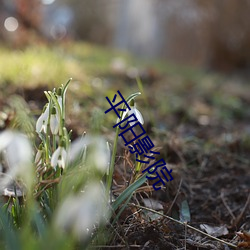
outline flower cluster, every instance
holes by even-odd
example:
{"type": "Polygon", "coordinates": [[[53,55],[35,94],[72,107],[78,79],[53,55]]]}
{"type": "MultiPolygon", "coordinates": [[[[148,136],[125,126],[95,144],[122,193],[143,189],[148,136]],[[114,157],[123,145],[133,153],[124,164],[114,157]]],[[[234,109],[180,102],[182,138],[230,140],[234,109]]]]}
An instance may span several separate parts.
{"type": "Polygon", "coordinates": [[[70,80],[64,87],[63,85],[56,90],[50,91],[44,91],[48,101],[45,105],[42,113],[38,119],[36,125],[36,131],[40,138],[41,142],[39,146],[35,157],[35,161],[37,168],[38,177],[44,176],[44,173],[52,168],[56,171],[59,169],[64,169],[66,165],[67,157],[67,151],[70,141],[68,132],[64,125],[65,117],[65,94],[68,86],[70,80]]]}
{"type": "Polygon", "coordinates": [[[85,136],[71,143],[70,134],[67,130],[64,123],[65,119],[65,93],[67,89],[68,83],[64,86],[62,85],[59,89],[51,91],[45,91],[45,94],[48,100],[44,107],[43,111],[36,124],[36,131],[40,138],[41,142],[37,150],[35,158],[35,162],[37,169],[38,182],[52,176],[51,173],[55,174],[52,178],[56,178],[61,175],[62,171],[66,171],[66,167],[73,164],[79,156],[84,157],[80,160],[86,165],[96,166],[93,168],[101,173],[105,173],[109,165],[110,157],[110,153],[106,141],[99,137],[89,136],[85,136]],[[88,156],[86,156],[87,146],[88,148],[88,156]]]}
{"type": "Polygon", "coordinates": [[[38,178],[36,195],[37,197],[47,188],[51,188],[48,184],[52,184],[60,182],[59,189],[63,184],[64,190],[68,190],[65,200],[59,201],[61,202],[57,209],[55,223],[55,227],[61,232],[71,233],[79,239],[84,240],[90,236],[97,224],[105,222],[105,217],[108,216],[108,203],[105,197],[104,186],[100,181],[103,176],[108,170],[110,159],[110,151],[105,140],[99,136],[93,136],[85,135],[77,139],[71,144],[70,136],[64,124],[65,118],[65,95],[67,86],[61,86],[58,90],[48,91],[45,92],[48,101],[36,123],[36,131],[41,140],[35,158],[37,177],[38,178]],[[78,174],[74,178],[69,178],[65,181],[69,173],[73,177],[73,173],[78,174]],[[68,172],[69,167],[72,167],[68,172]]]}
{"type": "Polygon", "coordinates": [[[52,134],[52,135],[56,135],[59,133],[60,123],[61,119],[62,121],[62,98],[61,94],[62,88],[58,88],[58,93],[54,92],[47,91],[49,92],[45,92],[49,102],[45,105],[43,111],[41,115],[38,119],[36,125],[36,132],[39,134],[43,132],[45,135],[48,131],[47,130],[49,127],[52,134]],[[51,95],[53,95],[53,99],[51,95]]]}

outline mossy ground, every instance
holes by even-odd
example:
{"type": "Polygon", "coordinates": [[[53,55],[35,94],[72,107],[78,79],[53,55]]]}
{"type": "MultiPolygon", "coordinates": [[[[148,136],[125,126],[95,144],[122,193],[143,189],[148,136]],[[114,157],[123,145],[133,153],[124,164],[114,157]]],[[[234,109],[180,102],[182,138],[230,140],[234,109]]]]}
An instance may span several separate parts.
{"type": "MultiPolygon", "coordinates": [[[[124,97],[139,90],[143,93],[137,100],[137,106],[144,116],[145,128],[161,154],[174,171],[174,181],[167,183],[165,189],[154,191],[146,186],[140,189],[132,198],[132,202],[137,202],[143,205],[143,200],[147,198],[162,204],[162,212],[171,216],[180,216],[181,210],[180,205],[182,201],[188,201],[191,217],[190,224],[198,228],[204,223],[214,226],[225,225],[229,230],[228,234],[220,237],[236,244],[235,232],[242,229],[250,230],[250,212],[249,207],[250,173],[249,169],[250,159],[250,80],[237,75],[224,75],[203,70],[158,61],[137,59],[125,53],[83,43],[66,43],[59,46],[31,46],[21,50],[14,50],[1,46],[0,51],[0,103],[1,111],[10,110],[11,94],[18,94],[24,97],[30,107],[32,115],[36,117],[45,103],[43,91],[60,85],[72,77],[73,79],[68,91],[67,114],[67,125],[74,130],[73,137],[80,135],[85,131],[91,134],[95,115],[101,120],[100,132],[112,143],[115,131],[112,127],[116,118],[111,114],[103,114],[108,107],[105,97],[112,96],[119,89],[124,97]],[[134,77],[135,72],[139,74],[143,85],[143,89],[138,85],[134,77]]],[[[128,206],[121,217],[116,230],[118,234],[109,244],[124,249],[131,244],[130,249],[181,249],[186,245],[187,249],[229,249],[224,246],[192,231],[188,231],[186,237],[184,228],[162,218],[156,220],[145,212],[128,206]]],[[[115,176],[114,194],[119,194],[124,188],[134,170],[127,157],[126,150],[120,141],[115,176]]],[[[9,125],[2,121],[1,130],[9,125]]]]}

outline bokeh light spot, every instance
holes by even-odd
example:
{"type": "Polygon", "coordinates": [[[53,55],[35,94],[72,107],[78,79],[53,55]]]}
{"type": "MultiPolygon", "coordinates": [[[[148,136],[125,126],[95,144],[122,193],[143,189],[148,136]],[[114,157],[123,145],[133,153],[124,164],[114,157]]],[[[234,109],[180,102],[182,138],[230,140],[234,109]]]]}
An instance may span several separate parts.
{"type": "Polygon", "coordinates": [[[4,26],[7,31],[12,32],[16,31],[18,27],[18,20],[16,18],[12,17],[7,17],[9,18],[6,18],[4,22],[4,26]]]}
{"type": "Polygon", "coordinates": [[[41,4],[48,5],[52,4],[55,0],[42,0],[41,2],[43,3],[41,4]]]}
{"type": "Polygon", "coordinates": [[[67,34],[67,30],[65,26],[61,24],[56,24],[58,25],[53,25],[51,28],[50,33],[53,38],[53,39],[58,40],[63,39],[66,35],[67,34]]]}

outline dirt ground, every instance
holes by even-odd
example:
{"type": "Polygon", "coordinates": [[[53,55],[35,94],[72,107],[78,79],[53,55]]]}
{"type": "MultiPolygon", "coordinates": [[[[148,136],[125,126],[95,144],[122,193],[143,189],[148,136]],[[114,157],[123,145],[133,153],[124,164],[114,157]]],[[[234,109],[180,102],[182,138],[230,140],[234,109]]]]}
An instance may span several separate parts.
{"type": "MultiPolygon", "coordinates": [[[[159,151],[173,171],[174,180],[168,183],[159,191],[154,191],[148,183],[139,188],[127,205],[118,222],[110,228],[115,237],[102,249],[166,249],[170,250],[179,249],[201,250],[206,249],[236,249],[226,243],[236,245],[250,247],[250,236],[241,238],[235,232],[250,231],[250,87],[249,83],[236,79],[235,83],[230,77],[215,80],[211,77],[200,78],[193,80],[168,76],[147,80],[144,87],[147,106],[142,100],[138,100],[138,105],[146,115],[144,126],[157,147],[159,151]],[[224,243],[193,230],[189,225],[224,241],[224,243]],[[160,214],[168,216],[182,222],[188,221],[182,225],[160,214]],[[158,211],[158,214],[148,210],[143,207],[158,211]]],[[[115,196],[119,195],[129,182],[134,172],[134,168],[131,162],[131,157],[120,142],[118,153],[113,190],[115,196]]],[[[39,109],[43,104],[43,90],[47,87],[41,87],[33,89],[13,89],[8,92],[18,93],[24,96],[32,111],[39,109]]],[[[75,130],[75,136],[81,133],[81,114],[73,112],[67,124],[75,130]]],[[[104,96],[108,88],[119,89],[129,93],[127,79],[123,80],[117,85],[104,85],[104,89],[99,91],[99,97],[104,96]]],[[[69,90],[69,96],[74,96],[79,99],[92,97],[69,90]]],[[[114,134],[110,125],[103,129],[110,139],[114,134]]],[[[101,76],[109,82],[118,76],[101,76]]],[[[73,102],[69,101],[69,108],[73,102]]]]}

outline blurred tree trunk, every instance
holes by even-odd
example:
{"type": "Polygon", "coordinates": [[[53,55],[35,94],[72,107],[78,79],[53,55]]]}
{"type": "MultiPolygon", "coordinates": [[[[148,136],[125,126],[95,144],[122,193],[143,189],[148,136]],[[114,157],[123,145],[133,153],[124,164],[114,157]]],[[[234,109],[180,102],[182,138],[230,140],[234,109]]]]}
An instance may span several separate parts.
{"type": "Polygon", "coordinates": [[[19,41],[20,45],[24,45],[27,44],[36,37],[42,35],[40,31],[41,23],[42,20],[41,15],[41,2],[38,0],[15,0],[16,9],[16,13],[19,24],[19,41]]]}
{"type": "Polygon", "coordinates": [[[209,65],[213,68],[225,71],[230,71],[234,69],[245,69],[250,66],[250,14],[250,1],[246,0],[236,1],[238,0],[222,0],[218,1],[214,0],[209,2],[214,6],[212,6],[211,19],[207,26],[209,37],[210,55],[208,59],[209,65]]]}
{"type": "Polygon", "coordinates": [[[15,3],[16,3],[17,19],[19,20],[20,24],[24,29],[28,30],[39,31],[40,27],[41,19],[41,5],[40,1],[36,0],[16,0],[15,3]]]}

